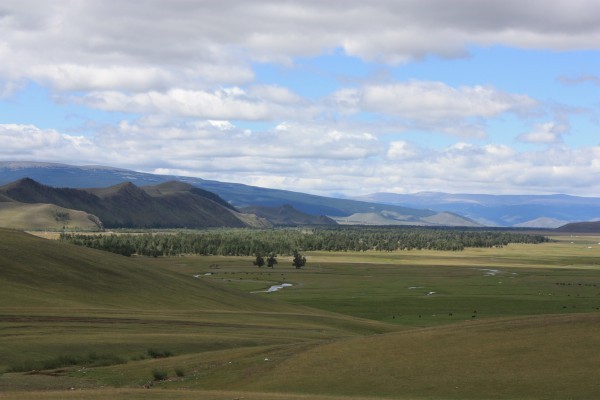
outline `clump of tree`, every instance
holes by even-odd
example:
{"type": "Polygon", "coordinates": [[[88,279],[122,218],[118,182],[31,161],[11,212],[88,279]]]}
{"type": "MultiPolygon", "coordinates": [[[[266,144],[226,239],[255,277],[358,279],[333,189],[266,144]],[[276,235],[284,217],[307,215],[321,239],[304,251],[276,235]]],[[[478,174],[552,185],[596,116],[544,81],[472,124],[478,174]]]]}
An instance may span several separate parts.
{"type": "Polygon", "coordinates": [[[164,233],[94,235],[61,233],[61,240],[79,245],[105,250],[128,256],[134,254],[148,256],[205,255],[244,256],[262,256],[263,264],[273,268],[276,262],[269,264],[270,254],[275,258],[275,254],[292,255],[295,249],[306,251],[393,251],[427,249],[432,250],[459,251],[469,247],[502,247],[512,243],[542,243],[550,240],[545,236],[505,230],[492,230],[457,228],[376,227],[324,227],[296,229],[292,228],[270,229],[218,229],[188,232],[164,233]]]}
{"type": "Polygon", "coordinates": [[[297,250],[294,250],[293,254],[293,258],[292,263],[295,268],[298,269],[302,268],[306,263],[306,258],[300,254],[297,250]]]}
{"type": "Polygon", "coordinates": [[[253,265],[255,265],[259,267],[259,268],[265,265],[265,261],[264,257],[260,254],[257,254],[254,263],[253,261],[253,265]]]}
{"type": "Polygon", "coordinates": [[[267,266],[270,268],[274,268],[274,267],[278,262],[276,258],[276,255],[272,253],[270,253],[267,259],[267,266]]]}

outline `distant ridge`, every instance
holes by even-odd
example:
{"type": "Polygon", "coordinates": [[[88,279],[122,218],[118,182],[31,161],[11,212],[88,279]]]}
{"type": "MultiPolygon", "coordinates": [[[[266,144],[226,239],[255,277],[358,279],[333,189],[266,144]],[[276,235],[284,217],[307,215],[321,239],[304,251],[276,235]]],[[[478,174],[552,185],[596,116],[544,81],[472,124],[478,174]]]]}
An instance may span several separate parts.
{"type": "Polygon", "coordinates": [[[592,222],[586,222],[570,223],[562,226],[554,230],[559,232],[574,233],[600,233],[600,221],[596,221],[592,222]]]}
{"type": "MultiPolygon", "coordinates": [[[[415,225],[444,226],[447,224],[433,221],[444,221],[435,216],[441,212],[427,209],[422,205],[411,207],[321,196],[285,190],[258,187],[235,183],[222,182],[192,177],[165,175],[158,175],[115,168],[96,166],[75,166],[60,164],[25,162],[0,162],[0,186],[24,177],[29,177],[43,184],[55,187],[86,188],[94,187],[103,188],[126,182],[130,182],[141,188],[157,185],[172,181],[189,184],[197,189],[212,192],[231,207],[238,209],[251,206],[278,207],[289,205],[300,212],[315,216],[322,215],[337,219],[360,213],[383,213],[380,215],[402,215],[413,221],[415,225]]],[[[473,224],[471,220],[462,218],[460,212],[449,210],[442,210],[451,212],[456,216],[450,220],[458,226],[473,224]]],[[[381,224],[395,224],[394,218],[388,220],[384,218],[381,224]]],[[[260,221],[253,220],[249,223],[260,223],[260,221]]],[[[242,219],[246,218],[248,214],[242,214],[242,219]]],[[[153,196],[148,190],[144,189],[148,193],[153,196]]]]}
{"type": "Polygon", "coordinates": [[[558,228],[566,223],[580,221],[591,221],[600,218],[600,197],[583,197],[560,194],[546,195],[502,195],[480,194],[454,194],[438,192],[421,192],[412,194],[378,193],[357,197],[354,199],[410,207],[426,207],[438,212],[449,211],[488,226],[511,227],[558,228]]]}

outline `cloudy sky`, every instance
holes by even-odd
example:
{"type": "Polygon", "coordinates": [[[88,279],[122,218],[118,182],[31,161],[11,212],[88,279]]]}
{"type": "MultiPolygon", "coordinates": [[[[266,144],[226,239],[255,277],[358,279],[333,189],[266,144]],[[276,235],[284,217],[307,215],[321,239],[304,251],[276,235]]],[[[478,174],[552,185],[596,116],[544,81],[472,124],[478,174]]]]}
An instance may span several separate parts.
{"type": "Polygon", "coordinates": [[[563,193],[600,197],[600,5],[598,0],[355,0],[333,1],[152,0],[136,1],[110,0],[3,0],[0,4],[0,160],[46,161],[83,165],[106,165],[148,172],[184,175],[327,195],[356,195],[377,192],[409,193],[429,190],[459,193],[563,193]]]}

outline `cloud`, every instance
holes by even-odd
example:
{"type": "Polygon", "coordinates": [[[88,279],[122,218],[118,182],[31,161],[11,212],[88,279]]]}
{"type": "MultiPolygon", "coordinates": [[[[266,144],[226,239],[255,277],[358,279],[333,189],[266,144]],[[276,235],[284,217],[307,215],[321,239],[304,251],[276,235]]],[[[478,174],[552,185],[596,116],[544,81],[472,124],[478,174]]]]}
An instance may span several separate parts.
{"type": "Polygon", "coordinates": [[[345,193],[351,195],[371,193],[381,191],[402,193],[429,190],[452,192],[497,193],[553,193],[562,192],[584,195],[596,195],[600,190],[600,146],[575,149],[562,145],[552,146],[539,151],[519,151],[509,146],[495,144],[477,145],[461,142],[437,150],[423,147],[409,141],[382,142],[370,133],[333,126],[306,125],[295,122],[283,123],[272,129],[261,132],[254,132],[239,128],[226,121],[195,121],[176,127],[155,121],[139,121],[135,123],[125,123],[99,131],[91,138],[70,135],[29,125],[0,124],[0,139],[5,145],[0,148],[0,160],[35,160],[82,164],[95,163],[139,170],[178,173],[205,178],[321,194],[345,193]]]}
{"type": "Polygon", "coordinates": [[[527,95],[507,93],[490,86],[468,86],[452,87],[440,81],[412,81],[381,84],[366,84],[359,88],[345,88],[337,91],[330,96],[328,102],[339,108],[344,115],[365,111],[399,119],[401,127],[446,133],[455,136],[477,138],[485,137],[485,129],[480,121],[486,118],[492,118],[508,112],[522,114],[538,106],[538,102],[527,95]]]}
{"type": "Polygon", "coordinates": [[[114,111],[134,113],[162,114],[176,116],[214,119],[263,120],[271,120],[279,118],[289,118],[303,113],[310,115],[312,112],[301,98],[285,88],[274,86],[260,85],[262,86],[251,87],[249,92],[239,87],[231,87],[221,88],[213,91],[193,90],[177,88],[161,91],[154,91],[129,94],[117,91],[96,91],[88,93],[82,97],[76,96],[69,97],[70,101],[81,103],[87,106],[107,111],[114,111]]]}
{"type": "Polygon", "coordinates": [[[160,90],[166,85],[183,87],[183,81],[193,86],[204,83],[241,84],[255,78],[250,65],[254,62],[292,63],[295,57],[318,55],[334,49],[342,49],[345,53],[365,60],[400,63],[433,55],[445,57],[461,57],[467,53],[467,45],[502,45],[526,48],[568,50],[600,48],[600,10],[595,0],[537,0],[525,2],[513,0],[493,3],[455,0],[450,8],[444,0],[411,0],[402,2],[349,0],[344,2],[296,1],[281,3],[259,0],[250,3],[237,0],[192,2],[185,0],[147,1],[142,8],[137,4],[112,0],[90,0],[85,2],[17,0],[7,0],[1,4],[0,35],[1,75],[10,79],[31,79],[47,82],[59,90],[160,90]]]}
{"type": "Polygon", "coordinates": [[[569,127],[567,123],[546,122],[542,123],[536,124],[533,130],[518,136],[518,140],[528,143],[541,144],[554,144],[562,141],[562,136],[569,131],[569,127]]]}

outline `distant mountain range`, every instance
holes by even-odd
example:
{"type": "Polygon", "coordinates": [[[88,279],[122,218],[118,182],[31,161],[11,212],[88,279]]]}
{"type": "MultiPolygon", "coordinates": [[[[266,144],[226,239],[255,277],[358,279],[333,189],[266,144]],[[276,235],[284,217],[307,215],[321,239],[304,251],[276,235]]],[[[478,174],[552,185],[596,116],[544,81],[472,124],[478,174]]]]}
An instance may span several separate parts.
{"type": "Polygon", "coordinates": [[[412,194],[379,193],[351,198],[333,198],[283,190],[264,188],[190,177],[157,175],[116,168],[96,166],[74,166],[61,164],[26,162],[0,162],[0,186],[27,177],[43,184],[57,188],[98,188],[109,187],[129,182],[144,189],[146,195],[151,196],[151,187],[174,180],[189,185],[186,190],[193,194],[219,202],[224,207],[258,215],[269,215],[273,224],[309,224],[311,220],[329,224],[332,220],[340,224],[400,225],[445,226],[487,226],[533,228],[557,228],[568,223],[600,220],[600,198],[563,195],[510,195],[454,194],[435,192],[424,192],[412,194]],[[305,215],[298,220],[298,213],[305,215]]]}
{"type": "Polygon", "coordinates": [[[591,221],[600,219],[600,197],[579,197],[560,194],[554,195],[496,195],[474,194],[452,194],[436,192],[422,192],[413,194],[377,193],[365,196],[356,197],[357,200],[412,207],[416,206],[428,208],[435,211],[448,211],[459,214],[486,226],[537,228],[556,228],[571,222],[582,221],[591,221]]]}
{"type": "MultiPolygon", "coordinates": [[[[57,188],[95,188],[114,187],[128,182],[142,189],[144,194],[137,192],[137,196],[151,196],[152,190],[142,188],[172,181],[176,181],[188,184],[194,188],[201,189],[219,197],[236,210],[241,210],[246,207],[277,207],[288,206],[299,212],[312,216],[326,216],[340,223],[391,225],[410,225],[433,226],[449,225],[456,226],[481,226],[477,223],[452,212],[440,212],[427,209],[369,202],[351,199],[332,198],[282,190],[256,187],[234,183],[228,183],[197,178],[149,174],[116,168],[96,166],[74,166],[62,164],[27,162],[0,162],[0,186],[27,177],[45,185],[57,188]]],[[[97,216],[106,224],[111,222],[128,223],[125,216],[97,216]]],[[[135,198],[134,188],[128,186],[118,189],[114,188],[107,191],[110,198],[115,190],[130,191],[129,195],[135,198]]],[[[105,193],[101,190],[89,190],[85,193],[101,195],[105,193]]],[[[155,222],[160,225],[158,218],[155,222]]]]}

